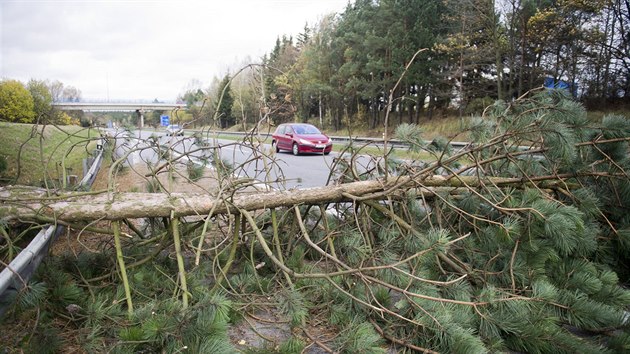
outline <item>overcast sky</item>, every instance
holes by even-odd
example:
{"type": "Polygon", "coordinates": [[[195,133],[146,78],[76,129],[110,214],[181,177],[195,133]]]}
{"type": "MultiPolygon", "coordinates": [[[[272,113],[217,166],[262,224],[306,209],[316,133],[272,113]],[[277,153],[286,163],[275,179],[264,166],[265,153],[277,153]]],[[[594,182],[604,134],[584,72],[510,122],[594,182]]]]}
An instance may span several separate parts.
{"type": "Polygon", "coordinates": [[[24,84],[31,78],[41,80],[58,80],[81,90],[83,98],[173,100],[184,91],[192,80],[200,80],[206,88],[215,76],[222,77],[228,70],[244,62],[259,62],[260,57],[272,50],[277,37],[284,34],[296,37],[303,29],[305,24],[314,25],[326,14],[343,12],[349,0],[208,0],[204,1],[182,0],[26,0],[20,1],[0,0],[0,78],[21,80],[24,84]]]}

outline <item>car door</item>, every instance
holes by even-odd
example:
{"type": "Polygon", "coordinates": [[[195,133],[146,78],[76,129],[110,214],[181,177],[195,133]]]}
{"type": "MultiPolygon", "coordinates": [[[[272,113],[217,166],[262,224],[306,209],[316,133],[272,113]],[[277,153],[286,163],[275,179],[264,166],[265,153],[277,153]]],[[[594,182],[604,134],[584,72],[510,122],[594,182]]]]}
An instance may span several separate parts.
{"type": "Polygon", "coordinates": [[[276,133],[276,137],[275,135],[277,147],[281,149],[285,149],[286,141],[286,137],[285,133],[286,129],[286,125],[280,125],[277,130],[276,133]]]}
{"type": "Polygon", "coordinates": [[[281,141],[284,133],[285,127],[284,125],[281,125],[277,127],[272,136],[273,140],[274,141],[277,148],[280,148],[282,145],[281,141]]]}
{"type": "Polygon", "coordinates": [[[294,132],[291,126],[286,126],[286,128],[283,135],[282,136],[282,143],[281,148],[287,150],[291,150],[292,146],[294,132]]]}

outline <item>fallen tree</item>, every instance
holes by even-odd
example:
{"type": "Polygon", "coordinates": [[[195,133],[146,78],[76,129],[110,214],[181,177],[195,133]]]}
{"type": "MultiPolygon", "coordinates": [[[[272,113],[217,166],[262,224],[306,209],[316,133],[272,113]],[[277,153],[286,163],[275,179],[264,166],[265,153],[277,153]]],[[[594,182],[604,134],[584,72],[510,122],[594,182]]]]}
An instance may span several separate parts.
{"type": "MultiPolygon", "coordinates": [[[[225,194],[163,193],[110,193],[106,191],[83,193],[57,193],[49,197],[46,190],[20,187],[0,187],[0,215],[6,222],[14,219],[27,220],[87,221],[98,220],[116,220],[151,217],[213,216],[217,214],[233,213],[243,210],[249,211],[298,205],[316,205],[349,202],[372,199],[378,200],[404,197],[403,189],[406,193],[412,192],[423,198],[433,198],[437,190],[454,194],[473,188],[489,185],[504,187],[522,188],[526,186],[548,188],[554,185],[559,188],[561,181],[577,177],[573,175],[539,177],[536,182],[520,178],[504,178],[500,177],[480,178],[473,176],[460,176],[448,179],[440,175],[432,175],[426,178],[405,176],[394,178],[354,182],[315,188],[290,190],[244,191],[226,198],[225,194]]],[[[242,185],[244,181],[240,180],[238,185],[242,185]]]]}
{"type": "MultiPolygon", "coordinates": [[[[395,136],[409,143],[410,149],[434,155],[428,161],[398,161],[390,156],[374,156],[374,168],[362,168],[355,163],[363,147],[350,145],[335,163],[331,185],[312,189],[251,191],[259,182],[235,179],[224,173],[213,191],[204,194],[156,193],[124,193],[111,190],[72,193],[16,187],[0,189],[0,216],[7,222],[59,222],[105,234],[116,242],[98,252],[87,252],[67,265],[56,265],[57,272],[73,274],[60,283],[51,274],[42,276],[50,284],[83,283],[83,293],[114,287],[89,297],[109,310],[96,310],[90,302],[71,297],[80,307],[74,312],[53,306],[56,312],[69,318],[67,324],[86,331],[99,325],[94,337],[113,342],[122,350],[177,350],[184,347],[207,353],[210,335],[231,351],[220,329],[231,319],[230,308],[256,316],[256,310],[271,306],[301,334],[284,343],[287,352],[300,352],[308,342],[330,351],[355,352],[384,352],[384,339],[397,346],[423,352],[613,352],[628,349],[627,316],[630,294],[626,288],[630,242],[630,188],[628,148],[630,124],[625,117],[609,116],[601,122],[589,122],[582,107],[554,91],[546,91],[509,104],[498,102],[482,117],[471,120],[467,132],[473,141],[466,149],[452,152],[446,139],[425,144],[416,125],[402,125],[395,136]],[[335,335],[314,336],[312,323],[325,323],[335,335]],[[153,228],[134,227],[131,219],[146,218],[153,228]],[[149,299],[167,292],[167,305],[149,299]],[[108,220],[103,230],[93,225],[108,220]]],[[[274,155],[252,147],[252,158],[267,167],[274,164],[274,155]]],[[[41,282],[31,287],[43,293],[41,282]]],[[[230,168],[216,159],[217,168],[230,168]]],[[[160,171],[169,170],[168,158],[160,171]]]]}

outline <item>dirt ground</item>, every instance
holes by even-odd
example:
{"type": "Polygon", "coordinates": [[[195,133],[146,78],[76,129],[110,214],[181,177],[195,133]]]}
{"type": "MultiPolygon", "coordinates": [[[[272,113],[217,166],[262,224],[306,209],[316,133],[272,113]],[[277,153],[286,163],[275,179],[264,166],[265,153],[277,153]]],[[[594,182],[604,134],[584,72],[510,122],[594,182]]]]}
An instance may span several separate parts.
{"type": "MultiPolygon", "coordinates": [[[[167,168],[163,168],[157,175],[160,182],[168,191],[173,192],[208,193],[216,189],[218,185],[217,176],[213,169],[206,168],[203,175],[198,180],[194,181],[189,179],[188,167],[184,164],[180,163],[174,165],[170,175],[174,178],[169,184],[169,172],[167,172],[167,168]]],[[[136,165],[124,167],[121,171],[113,175],[115,190],[118,192],[147,192],[147,186],[151,179],[147,175],[152,173],[146,164],[136,164],[136,165]]],[[[96,178],[93,185],[92,190],[100,190],[108,188],[109,166],[104,164],[96,178]]],[[[159,164],[155,169],[163,167],[159,164]]]]}

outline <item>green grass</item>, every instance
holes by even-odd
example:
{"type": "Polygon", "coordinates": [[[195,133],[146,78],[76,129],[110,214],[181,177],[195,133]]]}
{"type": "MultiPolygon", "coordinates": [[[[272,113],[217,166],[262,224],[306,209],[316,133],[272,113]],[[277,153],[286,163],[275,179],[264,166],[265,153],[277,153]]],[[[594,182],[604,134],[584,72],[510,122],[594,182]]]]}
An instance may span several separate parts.
{"type": "Polygon", "coordinates": [[[604,117],[608,115],[619,115],[624,116],[630,119],[630,110],[622,108],[615,108],[617,109],[601,110],[596,110],[588,111],[587,115],[588,119],[592,122],[601,122],[604,117]]]}
{"type": "Polygon", "coordinates": [[[100,135],[97,130],[84,128],[76,126],[45,126],[35,126],[31,124],[21,124],[0,122],[0,157],[7,160],[7,169],[0,176],[0,182],[5,183],[40,186],[46,177],[49,181],[58,181],[62,174],[62,167],[65,167],[69,174],[76,175],[80,178],[82,177],[82,160],[92,153],[97,143],[91,139],[100,135]]]}
{"type": "MultiPolygon", "coordinates": [[[[432,161],[437,159],[434,156],[428,152],[423,151],[419,152],[413,152],[408,150],[407,148],[395,147],[392,150],[391,146],[387,149],[391,152],[389,156],[398,159],[411,160],[432,161]]],[[[374,156],[382,156],[384,151],[383,152],[383,148],[372,146],[367,146],[360,149],[359,153],[374,156]]],[[[332,149],[337,152],[341,152],[346,146],[345,144],[336,144],[332,149]]]]}
{"type": "MultiPolygon", "coordinates": [[[[450,137],[461,133],[468,117],[464,117],[460,118],[455,116],[448,116],[444,117],[436,117],[430,120],[422,119],[419,125],[423,132],[423,138],[426,140],[431,140],[438,136],[450,137]]],[[[330,130],[326,130],[326,134],[334,136],[348,136],[349,132],[354,137],[365,137],[382,138],[384,130],[382,125],[372,130],[363,125],[358,125],[350,128],[351,129],[345,128],[338,131],[330,130]]],[[[390,138],[393,138],[392,135],[396,128],[397,119],[395,122],[391,122],[389,130],[390,138]]],[[[461,140],[464,140],[464,137],[457,137],[461,140]]]]}

